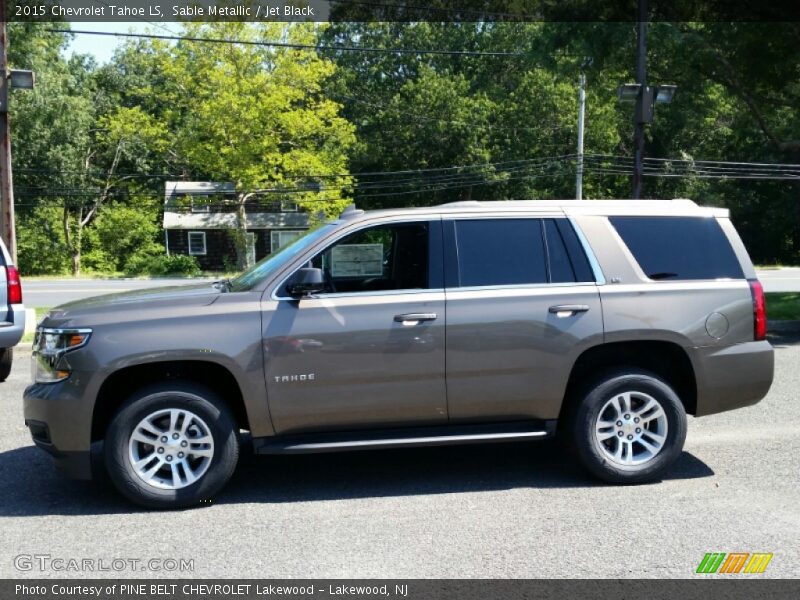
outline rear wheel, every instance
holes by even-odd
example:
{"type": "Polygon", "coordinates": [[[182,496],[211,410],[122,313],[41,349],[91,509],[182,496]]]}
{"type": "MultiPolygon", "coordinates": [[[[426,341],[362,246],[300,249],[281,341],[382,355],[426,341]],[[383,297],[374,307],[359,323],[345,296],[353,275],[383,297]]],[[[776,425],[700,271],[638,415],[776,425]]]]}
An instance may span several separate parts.
{"type": "Polygon", "coordinates": [[[4,382],[10,374],[13,360],[13,348],[0,348],[0,382],[4,382]]]}
{"type": "Polygon", "coordinates": [[[615,483],[642,483],[660,478],[681,453],[686,436],[687,426],[686,414],[680,399],[670,385],[653,374],[643,371],[611,373],[599,379],[587,389],[575,413],[572,425],[572,437],[579,459],[588,470],[601,479],[615,483]]]}
{"type": "Polygon", "coordinates": [[[172,383],[153,386],[135,394],[123,406],[113,419],[107,433],[105,443],[106,464],[113,483],[126,497],[140,505],[153,508],[175,508],[191,506],[211,499],[225,484],[233,473],[238,460],[239,442],[235,421],[226,405],[211,390],[186,383],[172,383]]]}

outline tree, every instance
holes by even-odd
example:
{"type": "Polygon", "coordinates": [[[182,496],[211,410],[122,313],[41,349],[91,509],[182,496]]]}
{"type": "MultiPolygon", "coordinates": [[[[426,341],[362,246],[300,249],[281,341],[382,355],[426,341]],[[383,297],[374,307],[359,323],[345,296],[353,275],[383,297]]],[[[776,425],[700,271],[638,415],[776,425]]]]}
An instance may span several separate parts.
{"type": "MultiPolygon", "coordinates": [[[[322,95],[322,83],[334,73],[335,65],[312,50],[276,49],[264,46],[181,42],[175,46],[153,45],[147,55],[158,68],[164,83],[159,94],[170,94],[169,110],[161,111],[160,118],[169,128],[172,138],[170,142],[177,161],[207,179],[235,183],[237,220],[240,234],[236,236],[239,264],[244,268],[248,256],[245,234],[247,230],[246,205],[256,199],[290,197],[301,206],[331,214],[339,212],[347,202],[348,150],[354,141],[353,127],[339,115],[340,105],[322,95]]],[[[256,41],[281,39],[301,43],[313,43],[316,38],[315,26],[299,24],[210,23],[185,25],[186,36],[256,41]]]]}
{"type": "Polygon", "coordinates": [[[113,198],[115,192],[127,183],[136,179],[136,174],[119,174],[120,164],[136,162],[146,149],[150,151],[166,148],[167,143],[167,133],[165,127],[138,108],[120,108],[110,115],[101,117],[98,122],[98,129],[92,131],[92,143],[87,147],[83,166],[85,174],[91,173],[96,163],[100,163],[92,179],[99,180],[100,185],[87,202],[82,198],[75,202],[65,202],[63,213],[64,238],[72,259],[72,274],[76,275],[80,273],[81,252],[83,245],[83,230],[98,215],[98,211],[113,198]]]}

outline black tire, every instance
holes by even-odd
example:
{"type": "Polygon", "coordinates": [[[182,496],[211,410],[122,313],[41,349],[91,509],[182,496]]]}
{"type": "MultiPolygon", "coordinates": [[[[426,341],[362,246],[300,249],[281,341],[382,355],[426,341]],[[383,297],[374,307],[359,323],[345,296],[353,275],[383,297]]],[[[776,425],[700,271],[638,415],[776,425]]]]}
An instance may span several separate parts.
{"type": "Polygon", "coordinates": [[[105,460],[110,479],[118,490],[131,501],[144,507],[164,509],[181,508],[208,504],[230,479],[237,465],[239,452],[239,438],[235,420],[228,407],[214,392],[204,387],[186,382],[163,382],[139,390],[127,400],[112,419],[105,438],[105,460]],[[213,454],[205,471],[195,482],[177,489],[163,489],[148,483],[138,475],[131,461],[129,447],[131,434],[140,422],[151,414],[168,409],[180,409],[189,411],[204,421],[213,439],[213,454]]]}
{"type": "Polygon", "coordinates": [[[0,348],[0,382],[6,381],[11,371],[13,359],[13,348],[0,348]]]}
{"type": "MultiPolygon", "coordinates": [[[[585,468],[598,478],[608,482],[620,484],[636,484],[658,480],[675,461],[682,451],[687,431],[687,419],[683,403],[670,385],[652,373],[638,370],[608,372],[585,387],[580,401],[572,415],[570,426],[571,439],[579,460],[585,468]],[[661,449],[650,458],[646,458],[646,453],[651,451],[639,442],[625,443],[629,431],[624,431],[621,437],[627,452],[639,452],[640,464],[620,464],[603,449],[613,453],[620,441],[613,438],[601,442],[595,432],[600,413],[609,401],[626,392],[633,392],[633,402],[642,402],[637,406],[642,407],[648,402],[640,399],[645,395],[655,400],[661,407],[666,418],[666,436],[661,449]]],[[[621,428],[616,426],[621,422],[626,427],[635,427],[631,421],[623,422],[624,416],[603,432],[619,436],[621,428]]],[[[615,410],[612,406],[603,413],[603,421],[615,410]]],[[[645,441],[650,442],[654,439],[645,432],[645,441]]],[[[637,434],[631,431],[632,437],[636,438],[637,434]]],[[[656,427],[648,423],[647,427],[656,427]]]]}

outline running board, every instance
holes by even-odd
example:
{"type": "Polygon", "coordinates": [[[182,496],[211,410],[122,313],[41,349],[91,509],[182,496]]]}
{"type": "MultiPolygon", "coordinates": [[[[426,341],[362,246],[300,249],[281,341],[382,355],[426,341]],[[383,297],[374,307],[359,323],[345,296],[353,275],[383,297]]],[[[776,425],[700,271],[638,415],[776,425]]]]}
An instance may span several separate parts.
{"type": "Polygon", "coordinates": [[[426,446],[525,441],[549,438],[554,435],[556,421],[549,421],[502,423],[483,425],[451,426],[388,430],[305,434],[285,436],[253,438],[254,451],[258,454],[290,454],[336,452],[426,446]]]}

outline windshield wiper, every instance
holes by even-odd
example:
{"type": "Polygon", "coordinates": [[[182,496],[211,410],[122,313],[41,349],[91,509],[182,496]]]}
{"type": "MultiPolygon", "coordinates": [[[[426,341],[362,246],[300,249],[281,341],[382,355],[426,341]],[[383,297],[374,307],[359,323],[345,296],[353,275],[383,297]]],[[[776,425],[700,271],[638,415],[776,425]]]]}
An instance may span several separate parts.
{"type": "Polygon", "coordinates": [[[679,276],[677,273],[667,272],[656,272],[658,273],[647,274],[647,277],[653,280],[659,280],[666,279],[679,276]]]}

